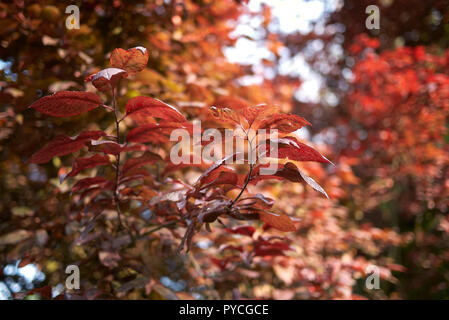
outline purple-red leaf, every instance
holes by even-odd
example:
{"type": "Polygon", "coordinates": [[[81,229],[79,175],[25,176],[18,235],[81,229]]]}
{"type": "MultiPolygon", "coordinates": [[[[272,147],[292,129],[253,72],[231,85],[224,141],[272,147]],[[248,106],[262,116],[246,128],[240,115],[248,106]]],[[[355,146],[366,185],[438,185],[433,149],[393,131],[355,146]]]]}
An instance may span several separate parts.
{"type": "Polygon", "coordinates": [[[322,193],[328,198],[329,197],[323,188],[313,179],[302,172],[295,164],[289,162],[284,165],[280,164],[273,175],[264,175],[260,174],[260,170],[264,167],[270,166],[269,164],[259,165],[254,168],[252,172],[250,183],[255,184],[262,180],[273,179],[285,179],[294,182],[300,182],[303,180],[314,189],[322,193]]]}
{"type": "Polygon", "coordinates": [[[123,167],[122,172],[123,175],[125,175],[127,171],[141,167],[148,164],[152,164],[159,160],[163,159],[157,154],[149,152],[148,152],[143,155],[139,157],[135,158],[131,158],[127,160],[123,167]]]}
{"type": "Polygon", "coordinates": [[[261,147],[264,143],[266,147],[266,155],[270,157],[275,157],[273,150],[270,150],[270,140],[272,144],[279,146],[278,147],[278,151],[277,158],[287,158],[291,160],[300,161],[309,161],[325,163],[331,163],[328,159],[323,156],[317,151],[311,147],[298,141],[295,137],[285,137],[285,138],[275,139],[270,139],[258,146],[261,147]]]}
{"type": "Polygon", "coordinates": [[[61,177],[60,180],[61,184],[66,178],[67,177],[73,177],[83,170],[90,168],[91,168],[102,165],[109,165],[110,163],[109,157],[100,155],[99,156],[98,154],[91,157],[83,158],[77,158],[72,164],[72,170],[66,175],[61,177]]]}
{"type": "Polygon", "coordinates": [[[292,250],[292,249],[288,243],[279,241],[272,241],[261,239],[259,239],[255,244],[254,252],[255,256],[273,256],[284,255],[284,251],[288,250],[292,250]]]}
{"type": "Polygon", "coordinates": [[[74,137],[69,137],[65,135],[61,135],[54,138],[47,146],[33,154],[28,161],[29,162],[37,164],[41,164],[50,161],[53,157],[66,155],[79,150],[84,147],[86,142],[93,140],[97,140],[101,137],[107,135],[102,131],[85,131],[74,137]]]}
{"type": "Polygon", "coordinates": [[[56,117],[65,117],[78,115],[96,108],[103,103],[95,93],[78,91],[61,91],[52,95],[41,98],[33,103],[29,108],[32,108],[44,114],[56,117]]]}
{"type": "Polygon", "coordinates": [[[175,108],[159,100],[152,98],[143,96],[139,96],[131,99],[127,102],[126,107],[126,115],[132,115],[137,114],[150,116],[150,117],[163,119],[172,122],[187,122],[186,118],[175,108]]]}
{"type": "Polygon", "coordinates": [[[109,181],[101,177],[92,177],[90,178],[85,178],[78,181],[75,184],[72,188],[72,193],[75,193],[81,190],[95,186],[98,187],[104,187],[108,182],[109,181]]]}
{"type": "Polygon", "coordinates": [[[226,231],[233,234],[238,234],[245,235],[251,237],[254,233],[256,229],[252,226],[241,226],[237,227],[231,228],[226,228],[225,231],[226,231]]]}

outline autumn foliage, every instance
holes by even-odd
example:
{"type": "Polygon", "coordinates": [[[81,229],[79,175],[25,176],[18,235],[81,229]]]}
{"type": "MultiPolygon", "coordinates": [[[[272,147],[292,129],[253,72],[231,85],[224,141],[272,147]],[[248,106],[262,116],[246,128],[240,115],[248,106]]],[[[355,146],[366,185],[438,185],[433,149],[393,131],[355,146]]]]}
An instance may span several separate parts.
{"type": "Polygon", "coordinates": [[[447,7],[443,1],[430,1],[443,18],[435,25],[437,14],[419,1],[411,1],[422,10],[410,10],[410,1],[379,2],[385,28],[367,33],[364,27],[366,1],[345,3],[309,32],[284,33],[273,27],[277,23],[269,6],[263,4],[258,12],[250,11],[245,1],[145,1],[141,4],[124,1],[101,2],[92,0],[82,1],[80,29],[69,30],[65,28],[64,3],[44,0],[31,3],[20,1],[0,5],[0,194],[0,283],[13,283],[4,266],[34,266],[46,276],[28,285],[18,278],[20,288],[9,296],[20,299],[33,294],[48,299],[336,299],[447,298],[449,251],[448,193],[449,188],[448,151],[449,52],[445,34],[447,7]],[[199,121],[203,137],[212,129],[237,132],[245,148],[224,153],[220,160],[198,158],[194,148],[206,149],[211,140],[187,141],[190,163],[174,163],[169,155],[175,145],[184,146],[170,137],[178,129],[193,134],[199,121]],[[258,21],[254,40],[270,53],[255,67],[230,62],[222,51],[236,44],[235,29],[249,17],[258,21]],[[308,76],[285,72],[285,59],[299,59],[323,78],[319,102],[304,102],[295,94],[308,76]],[[66,265],[80,266],[81,290],[63,289],[66,265]],[[379,269],[381,290],[368,290],[364,283],[372,265],[379,269]],[[408,23],[397,22],[402,13],[407,11],[408,23]],[[276,166],[269,175],[261,173],[271,164],[276,166]],[[266,129],[268,134],[263,138],[257,130],[266,129]],[[269,146],[278,145],[277,155],[269,146]],[[260,79],[256,85],[246,79],[260,79]]]}

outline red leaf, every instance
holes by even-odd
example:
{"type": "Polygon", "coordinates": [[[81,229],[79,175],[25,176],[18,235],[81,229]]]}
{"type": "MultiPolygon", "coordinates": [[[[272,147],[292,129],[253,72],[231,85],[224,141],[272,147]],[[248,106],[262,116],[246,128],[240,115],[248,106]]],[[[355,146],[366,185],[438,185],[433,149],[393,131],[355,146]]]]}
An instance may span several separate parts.
{"type": "Polygon", "coordinates": [[[26,295],[31,295],[37,293],[44,299],[51,299],[52,297],[52,287],[50,286],[44,286],[46,287],[36,288],[31,290],[26,293],[26,295]]]}
{"type": "Polygon", "coordinates": [[[77,158],[72,164],[72,168],[71,172],[64,176],[60,180],[60,182],[64,181],[66,177],[72,177],[77,175],[81,171],[86,169],[91,168],[102,165],[109,165],[110,161],[108,156],[94,155],[95,156],[84,158],[77,158]]]}
{"type": "Polygon", "coordinates": [[[235,153],[233,154],[225,157],[219,161],[218,161],[212,165],[200,176],[195,184],[198,185],[202,185],[208,183],[213,180],[217,178],[219,173],[222,171],[231,171],[232,169],[226,167],[225,166],[223,170],[220,170],[216,172],[215,171],[219,168],[228,160],[237,156],[238,154],[239,153],[235,153]]]}
{"type": "Polygon", "coordinates": [[[123,176],[128,171],[132,169],[135,169],[143,166],[147,164],[152,164],[159,160],[163,159],[157,154],[149,152],[148,152],[143,155],[139,157],[135,158],[131,158],[127,160],[123,167],[122,172],[123,176]]]}
{"type": "Polygon", "coordinates": [[[44,114],[56,117],[65,117],[78,115],[96,108],[103,103],[95,93],[75,91],[61,91],[52,95],[41,98],[33,103],[29,108],[32,108],[44,114]]]}
{"type": "Polygon", "coordinates": [[[278,241],[272,242],[271,242],[267,240],[260,240],[255,243],[255,246],[254,250],[255,256],[273,256],[284,255],[284,251],[288,250],[292,250],[288,243],[278,241]]]}
{"type": "Polygon", "coordinates": [[[149,58],[149,54],[146,48],[139,46],[126,50],[120,48],[114,49],[112,53],[111,52],[110,62],[113,67],[120,68],[125,70],[131,74],[142,71],[146,66],[149,58]]]}
{"type": "Polygon", "coordinates": [[[18,268],[21,268],[26,266],[34,262],[33,261],[31,258],[23,258],[18,265],[18,268]]]}
{"type": "Polygon", "coordinates": [[[221,120],[225,122],[237,124],[237,125],[241,124],[245,108],[249,106],[249,102],[240,98],[229,96],[223,96],[214,101],[213,105],[210,108],[214,117],[221,120]]]}
{"type": "Polygon", "coordinates": [[[237,204],[240,209],[269,209],[273,206],[274,202],[274,200],[270,198],[268,198],[263,195],[259,193],[253,196],[245,198],[240,199],[237,204]]]}
{"type": "Polygon", "coordinates": [[[245,235],[251,237],[254,233],[256,229],[254,227],[250,226],[240,226],[238,227],[230,228],[226,228],[225,231],[226,231],[233,234],[238,234],[245,235]]]}
{"type": "Polygon", "coordinates": [[[202,186],[200,189],[210,188],[211,187],[219,185],[226,185],[224,184],[232,185],[239,188],[241,187],[238,182],[239,182],[238,176],[235,172],[227,171],[221,171],[216,179],[207,184],[202,186]]]}
{"type": "Polygon", "coordinates": [[[290,133],[295,131],[303,127],[303,126],[310,125],[308,121],[301,117],[294,114],[278,114],[280,113],[271,115],[271,117],[261,122],[257,129],[264,129],[268,130],[271,129],[276,129],[282,133],[290,133]]]}
{"type": "Polygon", "coordinates": [[[129,146],[122,144],[123,145],[116,143],[118,142],[110,141],[92,141],[90,146],[89,147],[89,151],[96,152],[101,152],[105,154],[108,154],[117,155],[122,152],[137,151],[147,151],[149,147],[147,146],[138,144],[129,146]]]}
{"type": "Polygon", "coordinates": [[[119,181],[120,184],[138,179],[142,179],[150,176],[150,174],[148,171],[148,170],[141,168],[133,168],[135,169],[131,169],[125,172],[125,174],[122,174],[119,181]]]}
{"type": "Polygon", "coordinates": [[[70,137],[63,135],[57,136],[45,147],[32,155],[28,162],[39,164],[45,163],[51,160],[53,157],[66,155],[79,150],[84,147],[85,143],[92,140],[98,140],[102,136],[107,135],[102,131],[85,131],[74,137],[70,137]]]}
{"type": "Polygon", "coordinates": [[[175,108],[159,100],[148,97],[140,96],[131,99],[127,102],[126,107],[126,114],[130,115],[138,113],[147,115],[156,118],[164,119],[173,122],[187,122],[186,118],[175,108]]]}
{"type": "Polygon", "coordinates": [[[256,130],[260,127],[260,123],[267,118],[280,113],[279,107],[275,106],[270,106],[263,104],[264,105],[249,106],[244,109],[243,115],[247,122],[247,127],[256,130]]]}
{"type": "Polygon", "coordinates": [[[286,215],[277,214],[272,212],[264,211],[260,211],[259,214],[261,220],[276,229],[287,232],[290,231],[296,231],[296,228],[292,220],[286,215]]]}
{"type": "Polygon", "coordinates": [[[311,147],[300,142],[296,138],[292,137],[287,137],[279,139],[271,139],[267,141],[262,143],[259,147],[265,144],[267,152],[266,153],[268,157],[272,155],[270,148],[270,141],[278,146],[278,153],[277,158],[287,158],[291,160],[300,161],[311,161],[325,163],[331,163],[328,159],[323,156],[317,151],[311,147]]]}
{"type": "Polygon", "coordinates": [[[214,200],[212,201],[211,201],[199,211],[198,216],[198,222],[203,223],[211,223],[217,220],[218,217],[223,214],[227,212],[227,209],[231,201],[227,200],[214,200]]]}
{"type": "Polygon", "coordinates": [[[228,259],[225,259],[211,258],[211,262],[220,268],[221,271],[223,271],[225,270],[227,265],[228,265],[229,261],[228,259]]]}
{"type": "Polygon", "coordinates": [[[249,102],[241,98],[234,97],[230,96],[223,96],[221,97],[220,97],[214,101],[213,106],[217,108],[228,108],[236,110],[242,110],[250,105],[249,102]]]}
{"type": "Polygon", "coordinates": [[[78,181],[72,188],[72,193],[75,193],[81,190],[94,186],[104,187],[108,182],[107,180],[101,177],[93,177],[89,178],[85,178],[78,181]]]}
{"type": "Polygon", "coordinates": [[[237,124],[237,125],[241,124],[242,120],[241,118],[242,116],[240,112],[229,108],[220,108],[213,106],[210,109],[214,117],[224,122],[237,124]]]}
{"type": "Polygon", "coordinates": [[[91,75],[85,79],[86,82],[91,81],[94,86],[100,91],[106,91],[110,90],[115,87],[117,83],[121,78],[127,78],[127,73],[125,70],[117,68],[107,68],[102,70],[95,74],[91,75]]]}
{"type": "Polygon", "coordinates": [[[204,172],[202,176],[200,176],[195,185],[198,187],[208,184],[217,179],[220,174],[224,172],[234,172],[234,169],[226,166],[220,166],[209,172],[206,169],[205,174],[204,172]]]}
{"type": "Polygon", "coordinates": [[[182,123],[176,123],[168,122],[159,124],[155,123],[151,123],[139,126],[131,130],[128,134],[126,138],[127,142],[141,142],[139,143],[151,142],[155,144],[163,143],[169,141],[171,132],[176,129],[184,128],[188,130],[182,123]]]}
{"type": "Polygon", "coordinates": [[[303,180],[314,189],[322,193],[328,198],[330,198],[325,191],[313,178],[309,177],[300,170],[295,164],[289,162],[284,165],[279,165],[274,175],[260,175],[260,168],[269,166],[269,164],[259,165],[254,168],[251,177],[250,184],[257,184],[260,180],[274,179],[285,179],[294,182],[300,182],[303,180]]]}

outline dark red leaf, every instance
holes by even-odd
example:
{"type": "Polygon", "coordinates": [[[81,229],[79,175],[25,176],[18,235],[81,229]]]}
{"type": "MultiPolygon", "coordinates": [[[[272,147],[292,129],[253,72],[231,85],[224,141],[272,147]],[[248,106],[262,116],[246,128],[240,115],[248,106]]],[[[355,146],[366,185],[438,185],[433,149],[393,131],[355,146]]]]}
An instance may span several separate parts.
{"type": "Polygon", "coordinates": [[[214,172],[218,169],[229,160],[232,158],[233,160],[238,154],[239,153],[235,153],[233,154],[225,157],[219,161],[216,162],[212,165],[200,176],[195,184],[196,185],[202,185],[210,182],[218,177],[219,172],[224,171],[231,171],[233,170],[225,166],[223,170],[219,170],[216,172],[214,172]]]}
{"type": "Polygon", "coordinates": [[[211,258],[212,263],[219,267],[221,271],[224,271],[229,262],[229,260],[225,259],[211,258]]]}
{"type": "Polygon", "coordinates": [[[230,233],[234,234],[238,234],[245,235],[251,237],[254,233],[256,229],[254,227],[250,226],[240,226],[238,227],[230,228],[226,228],[225,230],[230,233]]]}
{"type": "Polygon", "coordinates": [[[300,161],[311,161],[325,163],[331,163],[328,159],[323,156],[317,151],[311,147],[300,142],[296,138],[292,137],[287,137],[283,138],[266,140],[268,141],[262,143],[259,147],[265,145],[266,151],[267,156],[275,157],[274,152],[270,148],[270,142],[275,145],[277,144],[278,148],[278,153],[277,158],[287,158],[291,160],[300,161]]]}
{"type": "Polygon", "coordinates": [[[245,198],[240,199],[237,204],[240,209],[254,208],[257,209],[270,209],[273,205],[274,204],[274,200],[270,198],[268,198],[263,195],[259,193],[253,196],[245,198]]]}
{"type": "Polygon", "coordinates": [[[103,103],[95,93],[76,91],[61,91],[49,96],[44,97],[34,102],[29,108],[32,108],[44,114],[56,117],[65,117],[78,115],[96,108],[103,103]]]}
{"type": "Polygon", "coordinates": [[[109,165],[110,161],[108,156],[94,155],[95,156],[84,158],[77,158],[72,164],[72,168],[71,172],[64,176],[60,180],[60,182],[64,181],[66,177],[72,177],[77,175],[81,171],[86,169],[91,168],[102,165],[109,165]]]}
{"type": "Polygon", "coordinates": [[[215,179],[209,183],[202,185],[200,189],[210,188],[211,187],[221,185],[231,185],[238,188],[242,187],[239,183],[238,175],[234,172],[228,171],[221,171],[216,179],[215,179]]]}
{"type": "Polygon", "coordinates": [[[44,286],[46,287],[36,288],[31,290],[26,293],[26,295],[30,295],[38,293],[43,299],[51,299],[52,297],[52,287],[50,286],[44,286]]]}
{"type": "Polygon", "coordinates": [[[122,175],[125,175],[127,171],[141,167],[148,164],[152,164],[159,160],[163,159],[157,154],[149,152],[148,152],[143,155],[139,157],[135,158],[131,158],[127,160],[122,169],[122,175]]]}
{"type": "Polygon", "coordinates": [[[215,221],[220,215],[225,214],[230,203],[230,201],[226,200],[214,200],[212,201],[211,201],[199,211],[198,216],[198,221],[201,223],[211,223],[215,221]]]}
{"type": "Polygon", "coordinates": [[[254,254],[257,256],[273,256],[284,255],[284,251],[291,250],[293,250],[292,249],[288,243],[281,241],[272,241],[264,239],[259,238],[254,244],[255,246],[254,250],[254,254]]]}
{"type": "Polygon", "coordinates": [[[104,187],[108,182],[107,180],[101,177],[92,177],[90,178],[85,178],[78,181],[75,184],[72,188],[72,193],[76,193],[76,192],[95,186],[104,187]]]}
{"type": "Polygon", "coordinates": [[[92,140],[96,140],[101,137],[107,135],[102,131],[85,131],[74,137],[70,137],[63,135],[57,136],[45,147],[32,155],[28,162],[39,164],[45,163],[51,160],[53,157],[66,155],[79,150],[84,147],[85,143],[92,140]]]}
{"type": "Polygon", "coordinates": [[[260,181],[270,179],[285,179],[294,182],[300,182],[303,180],[314,189],[320,192],[329,198],[325,191],[313,178],[309,177],[300,170],[295,164],[289,162],[284,165],[279,163],[278,167],[273,175],[262,175],[260,172],[261,168],[269,166],[270,164],[259,165],[254,168],[252,172],[250,183],[252,184],[256,184],[260,181]]]}

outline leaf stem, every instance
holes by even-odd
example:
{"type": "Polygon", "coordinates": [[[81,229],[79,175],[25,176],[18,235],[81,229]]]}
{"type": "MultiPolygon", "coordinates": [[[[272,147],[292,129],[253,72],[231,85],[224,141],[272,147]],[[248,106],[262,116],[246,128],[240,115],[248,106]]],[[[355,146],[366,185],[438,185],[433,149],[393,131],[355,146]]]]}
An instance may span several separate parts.
{"type": "MultiPolygon", "coordinates": [[[[120,174],[120,157],[121,156],[120,151],[116,156],[115,179],[114,192],[113,190],[114,196],[114,201],[118,217],[119,227],[127,230],[134,244],[135,240],[130,228],[127,225],[126,218],[125,220],[126,226],[124,225],[121,217],[122,213],[120,207],[120,203],[118,191],[118,187],[120,174]]],[[[115,88],[112,88],[113,106],[114,113],[115,117],[116,129],[116,142],[120,145],[120,132],[119,125],[120,121],[119,112],[117,105],[115,88]]]]}
{"type": "Polygon", "coordinates": [[[244,184],[240,192],[237,196],[231,203],[228,207],[228,209],[231,209],[233,206],[240,198],[243,194],[247,186],[251,179],[251,176],[253,168],[253,163],[252,158],[253,160],[252,153],[252,140],[250,140],[247,133],[246,132],[247,141],[248,139],[249,149],[249,158],[248,160],[250,168],[249,171],[248,175],[244,184]]]}

